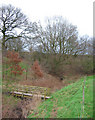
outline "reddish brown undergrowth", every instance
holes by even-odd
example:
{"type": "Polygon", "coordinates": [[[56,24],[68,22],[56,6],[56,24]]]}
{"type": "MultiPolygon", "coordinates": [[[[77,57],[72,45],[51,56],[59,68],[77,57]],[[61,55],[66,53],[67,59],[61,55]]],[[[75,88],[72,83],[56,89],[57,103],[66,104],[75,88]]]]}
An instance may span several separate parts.
{"type": "Polygon", "coordinates": [[[39,65],[38,61],[35,61],[32,67],[31,67],[34,72],[34,74],[38,76],[39,77],[43,77],[43,74],[39,65]]]}
{"type": "Polygon", "coordinates": [[[9,64],[9,69],[11,70],[11,74],[14,74],[15,76],[18,75],[22,75],[24,69],[21,68],[19,64],[22,60],[19,56],[19,53],[18,53],[14,51],[8,51],[7,56],[8,59],[7,64],[9,64]]]}

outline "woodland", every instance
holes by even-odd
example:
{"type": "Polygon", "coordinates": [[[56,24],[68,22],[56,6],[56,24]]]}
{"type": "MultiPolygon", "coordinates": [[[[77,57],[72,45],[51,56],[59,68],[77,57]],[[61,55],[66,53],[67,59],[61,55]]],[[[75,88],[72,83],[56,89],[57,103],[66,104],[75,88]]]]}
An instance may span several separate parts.
{"type": "MultiPolygon", "coordinates": [[[[44,101],[39,98],[34,97],[32,100],[27,98],[27,99],[16,97],[9,95],[8,91],[12,91],[12,89],[19,85],[22,86],[35,86],[40,88],[43,87],[43,89],[48,88],[50,89],[49,97],[56,93],[56,95],[60,94],[61,92],[58,93],[60,90],[65,88],[65,87],[75,83],[77,88],[70,90],[74,92],[81,84],[75,82],[79,82],[82,77],[87,76],[87,79],[93,79],[88,76],[92,76],[95,68],[93,63],[94,45],[94,38],[92,38],[87,35],[79,36],[78,30],[77,26],[73,25],[73,24],[66,20],[61,16],[54,16],[51,18],[47,18],[45,26],[42,25],[39,19],[39,22],[31,22],[29,18],[23,13],[22,13],[21,9],[15,7],[10,5],[0,7],[0,41],[1,39],[0,51],[2,52],[2,56],[0,56],[2,60],[2,64],[0,66],[2,73],[2,78],[1,82],[2,88],[2,118],[27,118],[28,115],[35,113],[34,116],[38,117],[45,117],[47,118],[52,117],[56,117],[60,118],[61,116],[60,114],[62,106],[58,107],[59,112],[53,112],[51,117],[49,113],[46,117],[43,113],[37,116],[36,112],[38,107],[44,101]]],[[[86,114],[82,114],[88,118],[89,116],[92,117],[92,113],[88,113],[88,117],[86,114]]],[[[72,117],[72,118],[76,117],[72,114],[67,115],[68,118],[72,117]]],[[[45,101],[52,106],[51,101],[50,104],[48,100],[43,100],[45,101]]],[[[62,117],[66,117],[65,113],[62,117]]],[[[89,80],[87,84],[90,84],[89,80]]],[[[78,117],[78,115],[75,116],[78,117]]],[[[56,96],[55,97],[57,100],[56,96]]]]}

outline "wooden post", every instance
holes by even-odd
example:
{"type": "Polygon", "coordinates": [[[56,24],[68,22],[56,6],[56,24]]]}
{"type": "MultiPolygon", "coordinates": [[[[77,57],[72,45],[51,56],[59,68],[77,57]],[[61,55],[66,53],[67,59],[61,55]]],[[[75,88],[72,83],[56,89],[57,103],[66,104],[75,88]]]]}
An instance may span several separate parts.
{"type": "Polygon", "coordinates": [[[47,88],[47,95],[51,94],[50,93],[50,88],[47,88]]]}
{"type": "Polygon", "coordinates": [[[85,85],[86,77],[84,79],[83,90],[83,115],[84,113],[84,89],[85,85]]]}
{"type": "Polygon", "coordinates": [[[46,89],[44,89],[44,101],[46,97],[46,89]]]}

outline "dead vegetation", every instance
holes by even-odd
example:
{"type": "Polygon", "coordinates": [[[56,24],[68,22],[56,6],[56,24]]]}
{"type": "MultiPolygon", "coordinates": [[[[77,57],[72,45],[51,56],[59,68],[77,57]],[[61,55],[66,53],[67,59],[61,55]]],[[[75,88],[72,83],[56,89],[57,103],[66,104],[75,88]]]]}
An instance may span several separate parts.
{"type": "MultiPolygon", "coordinates": [[[[57,76],[51,73],[51,74],[44,70],[43,66],[39,66],[38,63],[33,65],[34,67],[34,72],[31,68],[32,65],[30,63],[28,64],[27,61],[23,60],[25,61],[22,63],[26,64],[26,63],[29,65],[24,72],[25,73],[20,76],[16,76],[15,79],[13,76],[9,76],[5,74],[5,78],[3,82],[4,83],[6,83],[10,81],[11,82],[9,83],[16,84],[34,86],[44,87],[51,88],[51,93],[52,93],[62,88],[67,85],[72,83],[76,81],[81,77],[82,77],[82,75],[75,72],[74,71],[76,70],[72,69],[71,71],[70,67],[73,68],[69,65],[64,67],[65,70],[63,75],[61,72],[61,76],[57,76]],[[38,65],[38,69],[37,71],[37,67],[38,65]],[[9,81],[7,81],[8,79],[9,81]]],[[[37,98],[34,98],[33,96],[32,100],[16,100],[18,101],[15,105],[15,102],[11,102],[10,104],[10,101],[14,101],[13,97],[8,98],[7,99],[5,95],[3,95],[3,111],[2,115],[3,113],[3,118],[25,118],[30,114],[34,111],[32,110],[36,110],[40,103],[42,102],[41,99],[37,98]]],[[[56,117],[56,109],[54,109],[52,113],[54,115],[51,115],[56,117]]]]}
{"type": "Polygon", "coordinates": [[[2,103],[3,101],[2,110],[3,108],[2,114],[2,118],[26,118],[27,116],[27,115],[31,114],[33,110],[37,108],[37,106],[41,103],[41,99],[37,98],[38,97],[34,97],[31,99],[22,99],[24,100],[19,99],[16,101],[14,100],[13,102],[13,98],[14,97],[10,96],[5,100],[6,96],[4,95],[3,94],[3,99],[2,103]]]}
{"type": "MultiPolygon", "coordinates": [[[[9,96],[11,97],[6,99],[6,96],[3,95],[3,118],[26,118],[27,116],[33,112],[33,110],[36,110],[39,105],[42,101],[42,100],[36,97],[33,97],[32,100],[18,100],[18,102],[17,103],[13,102],[14,100],[15,99],[11,98],[13,96],[9,96]],[[9,102],[12,101],[11,103],[9,102]]],[[[18,81],[18,84],[24,85],[28,85],[31,86],[29,85],[35,86],[46,87],[51,88],[51,92],[53,92],[64,87],[64,86],[68,86],[67,85],[72,83],[79,79],[81,77],[80,75],[76,75],[72,76],[73,75],[67,75],[66,77],[66,73],[63,80],[61,80],[57,77],[55,77],[49,74],[45,73],[43,73],[43,77],[41,78],[38,77],[36,78],[33,77],[33,74],[28,73],[28,77],[26,81],[26,79],[20,79],[22,80],[18,81]],[[32,75],[32,79],[28,79],[31,78],[32,75]]],[[[52,113],[53,115],[54,113],[56,118],[56,110],[55,109],[52,113]]],[[[22,77],[24,77],[23,75],[22,77]]]]}

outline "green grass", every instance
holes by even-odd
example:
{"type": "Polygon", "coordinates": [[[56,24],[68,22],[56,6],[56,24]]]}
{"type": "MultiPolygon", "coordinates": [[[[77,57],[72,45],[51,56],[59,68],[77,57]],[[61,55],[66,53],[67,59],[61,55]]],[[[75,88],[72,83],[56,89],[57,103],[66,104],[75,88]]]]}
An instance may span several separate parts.
{"type": "Polygon", "coordinates": [[[93,116],[93,76],[87,76],[89,77],[84,78],[86,77],[80,79],[80,80],[67,86],[60,90],[52,94],[50,99],[47,100],[42,103],[41,104],[36,111],[35,109],[34,112],[27,117],[30,118],[92,118],[93,116]],[[84,113],[83,110],[83,89],[84,79],[86,79],[85,83],[84,92],[84,113]]]}

